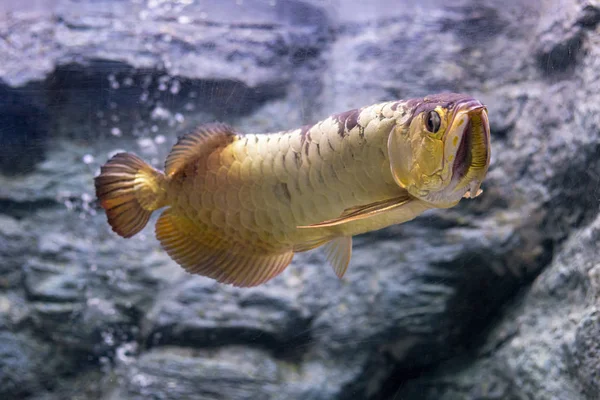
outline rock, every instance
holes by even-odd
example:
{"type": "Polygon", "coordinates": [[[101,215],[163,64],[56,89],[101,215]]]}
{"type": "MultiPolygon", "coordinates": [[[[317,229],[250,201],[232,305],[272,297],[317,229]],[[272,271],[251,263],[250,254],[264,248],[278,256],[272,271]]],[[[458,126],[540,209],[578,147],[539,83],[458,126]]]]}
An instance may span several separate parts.
{"type": "Polygon", "coordinates": [[[230,348],[215,350],[190,350],[165,347],[143,354],[135,365],[128,369],[125,388],[112,398],[145,399],[149,398],[160,399],[174,398],[209,399],[233,398],[237,399],[274,398],[278,390],[278,365],[260,351],[242,348],[230,348]]]}
{"type": "Polygon", "coordinates": [[[309,312],[298,303],[298,292],[284,287],[271,284],[270,290],[238,290],[231,288],[221,288],[215,282],[205,279],[200,282],[186,281],[172,287],[171,292],[155,303],[155,308],[148,313],[143,334],[152,346],[185,342],[196,346],[207,347],[219,346],[227,344],[241,344],[250,342],[283,352],[288,351],[287,346],[306,340],[306,333],[309,326],[309,312]]]}
{"type": "Polygon", "coordinates": [[[590,398],[593,398],[596,394],[600,392],[600,347],[597,340],[600,333],[600,311],[596,308],[591,308],[591,310],[585,315],[576,328],[573,357],[573,363],[576,368],[576,373],[585,390],[590,398]]]}
{"type": "MultiPolygon", "coordinates": [[[[292,77],[289,67],[295,53],[319,54],[320,42],[326,41],[327,18],[320,9],[300,1],[292,1],[288,7],[281,4],[273,6],[258,0],[247,0],[241,6],[230,0],[217,4],[201,4],[192,2],[143,4],[138,2],[132,4],[109,0],[83,5],[73,0],[55,1],[54,5],[33,7],[24,12],[10,13],[4,24],[6,31],[3,50],[8,57],[0,72],[4,81],[14,87],[33,81],[45,79],[57,65],[79,64],[94,60],[106,60],[105,66],[110,66],[112,60],[128,65],[138,70],[163,68],[166,75],[197,79],[242,81],[250,88],[267,88],[283,85],[292,77]],[[38,63],[27,62],[34,58],[38,63]]],[[[302,56],[295,61],[304,62],[307,57],[302,56]]]]}
{"type": "Polygon", "coordinates": [[[0,332],[0,397],[8,399],[21,398],[51,389],[67,374],[71,373],[77,367],[70,356],[56,351],[50,343],[40,341],[28,334],[11,332],[3,329],[0,332]]]}
{"type": "Polygon", "coordinates": [[[27,344],[9,332],[0,332],[0,360],[2,360],[0,364],[0,375],[1,389],[0,393],[4,396],[10,395],[29,394],[36,389],[38,385],[36,373],[34,372],[35,364],[27,350],[27,344]]]}
{"type": "Polygon", "coordinates": [[[32,171],[36,163],[43,160],[46,148],[46,143],[50,127],[48,126],[49,120],[45,109],[31,101],[30,97],[18,90],[4,85],[0,82],[0,128],[0,145],[4,148],[11,148],[12,152],[5,152],[0,160],[0,171],[6,173],[25,172],[32,171]],[[27,157],[22,156],[27,153],[27,157]]]}
{"type": "Polygon", "coordinates": [[[600,8],[581,2],[579,7],[574,7],[570,4],[561,4],[557,1],[557,13],[549,14],[541,25],[543,29],[538,46],[537,55],[540,69],[548,76],[567,77],[581,60],[585,56],[584,52],[589,30],[593,30],[600,19],[600,8]]]}
{"type": "Polygon", "coordinates": [[[23,229],[23,224],[18,220],[10,216],[4,214],[0,214],[0,236],[3,240],[0,240],[0,287],[4,289],[20,287],[21,283],[21,273],[20,269],[25,259],[26,250],[33,245],[31,237],[23,229]]]}
{"type": "MultiPolygon", "coordinates": [[[[202,5],[193,2],[144,4],[107,0],[88,5],[74,0],[58,0],[22,10],[9,7],[0,25],[0,53],[4,56],[0,72],[0,145],[13,147],[18,155],[27,152],[28,157],[15,158],[11,155],[1,158],[0,169],[7,173],[29,172],[44,156],[46,138],[59,136],[92,141],[113,136],[147,136],[163,130],[180,134],[198,122],[214,119],[233,119],[250,113],[265,103],[289,95],[305,102],[319,93],[320,84],[313,79],[314,72],[324,67],[320,56],[329,41],[329,21],[322,9],[300,1],[287,2],[287,6],[271,6],[260,0],[248,0],[240,6],[233,1],[202,5]],[[232,15],[231,9],[240,9],[232,15]]],[[[290,117],[313,112],[310,106],[303,110],[289,109],[290,117]]]]}
{"type": "Polygon", "coordinates": [[[600,218],[596,218],[589,226],[574,232],[558,253],[553,261],[535,281],[529,290],[501,313],[486,336],[481,339],[485,344],[469,354],[441,365],[436,370],[401,387],[396,386],[394,394],[388,398],[417,399],[425,398],[452,399],[469,399],[473,398],[496,399],[526,398],[547,399],[596,399],[599,387],[598,370],[600,359],[597,342],[599,323],[596,298],[600,293],[590,279],[590,273],[597,267],[600,254],[596,244],[600,236],[600,218]]]}

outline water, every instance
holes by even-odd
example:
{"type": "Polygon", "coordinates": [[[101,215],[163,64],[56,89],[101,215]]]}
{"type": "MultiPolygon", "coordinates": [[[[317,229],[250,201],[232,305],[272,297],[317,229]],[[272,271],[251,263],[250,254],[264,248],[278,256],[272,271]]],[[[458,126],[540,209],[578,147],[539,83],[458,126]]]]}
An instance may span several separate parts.
{"type": "Polygon", "coordinates": [[[0,396],[4,399],[474,399],[597,399],[600,387],[598,251],[600,160],[600,9],[595,2],[572,0],[507,1],[475,0],[445,1],[255,0],[188,0],[0,1],[0,203],[0,396]],[[241,289],[183,271],[161,248],[150,225],[132,239],[124,240],[112,232],[97,201],[93,181],[103,163],[118,152],[134,152],[160,170],[175,140],[200,124],[222,121],[245,133],[264,133],[297,128],[334,114],[380,102],[414,98],[449,91],[469,94],[487,106],[491,130],[492,158],[482,195],[450,209],[430,210],[410,222],[355,237],[351,265],[341,281],[331,270],[321,249],[299,254],[281,275],[261,286],[241,289]]]}

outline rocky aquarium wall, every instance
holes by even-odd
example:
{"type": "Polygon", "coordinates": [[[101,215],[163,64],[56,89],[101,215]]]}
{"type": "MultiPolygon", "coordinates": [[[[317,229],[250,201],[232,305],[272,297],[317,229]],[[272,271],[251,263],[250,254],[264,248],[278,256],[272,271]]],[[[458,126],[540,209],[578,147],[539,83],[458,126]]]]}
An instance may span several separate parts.
{"type": "Polygon", "coordinates": [[[225,399],[380,400],[445,399],[600,399],[600,8],[596,1],[570,0],[353,1],[349,0],[88,0],[0,0],[0,399],[225,399]],[[224,121],[247,133],[295,128],[341,111],[382,101],[421,96],[442,91],[467,92],[487,104],[491,122],[493,158],[482,196],[449,210],[431,211],[411,222],[356,237],[352,263],[343,281],[336,278],[319,250],[297,255],[292,265],[276,279],[256,288],[238,289],[183,272],[160,248],[150,227],[129,241],[114,235],[95,199],[93,179],[109,156],[120,149],[135,152],[159,167],[178,136],[202,122],[224,121]]]}

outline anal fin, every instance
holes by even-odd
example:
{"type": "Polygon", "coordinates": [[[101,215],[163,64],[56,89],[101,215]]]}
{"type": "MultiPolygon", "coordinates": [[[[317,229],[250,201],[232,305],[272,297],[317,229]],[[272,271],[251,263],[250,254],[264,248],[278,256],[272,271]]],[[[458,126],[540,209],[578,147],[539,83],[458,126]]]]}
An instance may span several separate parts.
{"type": "Polygon", "coordinates": [[[325,249],[327,261],[329,262],[337,276],[341,279],[344,275],[348,267],[352,253],[352,236],[342,236],[334,239],[327,243],[324,248],[325,249]]]}
{"type": "Polygon", "coordinates": [[[208,277],[218,281],[240,287],[249,287],[259,285],[273,278],[282,272],[291,262],[294,254],[291,250],[283,253],[267,254],[256,253],[251,249],[239,247],[239,244],[229,243],[210,232],[201,232],[187,217],[176,215],[169,209],[162,213],[156,224],[156,235],[162,246],[173,260],[182,266],[187,272],[208,277]]]}

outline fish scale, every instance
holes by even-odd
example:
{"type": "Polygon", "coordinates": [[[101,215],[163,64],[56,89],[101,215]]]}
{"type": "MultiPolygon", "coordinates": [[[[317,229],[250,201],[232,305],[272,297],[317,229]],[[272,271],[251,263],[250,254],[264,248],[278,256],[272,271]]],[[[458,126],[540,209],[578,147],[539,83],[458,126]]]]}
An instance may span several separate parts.
{"type": "MultiPolygon", "coordinates": [[[[332,234],[325,229],[320,232],[300,230],[295,227],[337,217],[345,209],[366,202],[381,200],[382,196],[397,196],[400,191],[391,176],[387,154],[387,138],[393,126],[393,116],[381,119],[384,104],[363,109],[360,113],[359,124],[349,131],[345,127],[340,131],[339,123],[331,118],[315,125],[304,134],[299,130],[282,132],[266,135],[251,135],[241,136],[227,148],[220,152],[219,165],[210,163],[217,157],[209,157],[209,168],[229,170],[240,164],[240,179],[232,179],[231,175],[217,174],[214,184],[206,187],[200,195],[192,190],[188,191],[188,203],[195,203],[194,209],[213,207],[217,204],[223,204],[223,197],[234,201],[226,204],[230,211],[242,214],[241,219],[255,223],[246,223],[242,230],[252,231],[263,241],[272,241],[273,250],[281,250],[302,242],[310,241],[332,234]],[[369,168],[370,175],[360,165],[354,162],[358,160],[368,159],[370,165],[376,165],[380,168],[369,168]],[[285,185],[290,194],[290,199],[278,195],[277,185],[285,185]],[[239,199],[250,203],[249,208],[234,202],[239,199]],[[275,226],[280,227],[281,235],[273,235],[275,226]],[[241,192],[247,194],[243,200],[234,195],[241,192]],[[213,197],[209,203],[202,200],[211,193],[213,197]],[[360,131],[364,127],[365,137],[361,137],[360,131]],[[299,156],[301,161],[289,161],[299,156]],[[316,145],[320,146],[320,151],[316,151],[316,145]],[[281,142],[290,144],[282,147],[281,142]]],[[[228,220],[219,215],[204,223],[209,224],[228,220]]],[[[217,223],[215,227],[225,235],[231,230],[217,223]]],[[[202,219],[202,214],[190,213],[189,218],[202,219]]]]}

